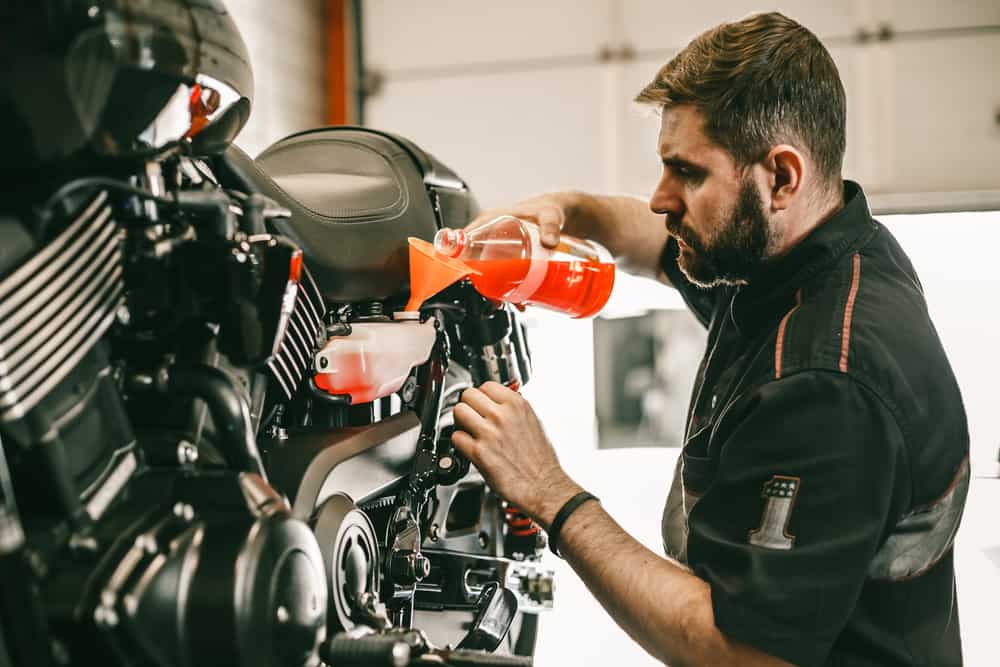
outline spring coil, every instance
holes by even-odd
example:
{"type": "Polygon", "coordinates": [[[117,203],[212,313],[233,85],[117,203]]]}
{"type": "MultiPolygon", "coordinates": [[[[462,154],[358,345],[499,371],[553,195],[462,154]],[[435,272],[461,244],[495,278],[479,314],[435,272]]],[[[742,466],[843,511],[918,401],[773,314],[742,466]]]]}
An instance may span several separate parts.
{"type": "Polygon", "coordinates": [[[504,520],[508,527],[509,534],[519,537],[526,537],[535,535],[540,532],[540,527],[529,517],[516,508],[507,505],[504,509],[504,520]]]}

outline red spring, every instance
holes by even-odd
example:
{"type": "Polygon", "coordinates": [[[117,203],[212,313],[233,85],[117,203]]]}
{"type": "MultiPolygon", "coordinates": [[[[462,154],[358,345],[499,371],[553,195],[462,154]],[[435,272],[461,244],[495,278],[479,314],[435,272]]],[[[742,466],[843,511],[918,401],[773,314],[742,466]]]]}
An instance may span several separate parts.
{"type": "Polygon", "coordinates": [[[521,537],[536,535],[540,530],[539,526],[519,510],[509,506],[504,508],[505,517],[505,521],[509,528],[510,534],[521,537]]]}

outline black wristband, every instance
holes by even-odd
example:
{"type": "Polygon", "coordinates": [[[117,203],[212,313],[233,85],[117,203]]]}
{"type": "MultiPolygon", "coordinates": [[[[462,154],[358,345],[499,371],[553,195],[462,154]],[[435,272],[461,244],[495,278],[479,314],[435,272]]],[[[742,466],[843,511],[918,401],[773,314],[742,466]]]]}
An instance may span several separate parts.
{"type": "Polygon", "coordinates": [[[558,538],[562,527],[571,514],[584,503],[590,500],[600,501],[597,497],[586,491],[581,491],[568,500],[556,514],[548,530],[548,545],[551,551],[557,556],[561,558],[562,556],[558,548],[558,538]]]}

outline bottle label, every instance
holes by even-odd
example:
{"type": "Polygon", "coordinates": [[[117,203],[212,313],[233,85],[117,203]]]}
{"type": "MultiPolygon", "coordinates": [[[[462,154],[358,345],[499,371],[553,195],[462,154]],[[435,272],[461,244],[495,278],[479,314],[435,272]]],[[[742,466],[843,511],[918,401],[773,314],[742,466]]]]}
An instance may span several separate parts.
{"type": "Polygon", "coordinates": [[[541,245],[539,229],[535,224],[528,223],[523,225],[527,229],[532,245],[531,261],[528,271],[520,285],[507,296],[505,300],[515,304],[523,303],[532,297],[544,280],[548,266],[548,257],[551,253],[541,245]]]}

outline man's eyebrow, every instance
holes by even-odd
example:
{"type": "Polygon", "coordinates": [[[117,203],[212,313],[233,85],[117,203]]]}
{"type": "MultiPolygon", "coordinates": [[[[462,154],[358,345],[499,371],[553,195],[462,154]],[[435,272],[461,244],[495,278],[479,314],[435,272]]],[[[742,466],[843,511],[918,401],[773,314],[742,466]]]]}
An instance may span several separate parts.
{"type": "Polygon", "coordinates": [[[676,154],[669,155],[661,156],[662,163],[673,168],[685,168],[691,170],[703,172],[708,172],[708,167],[676,154]]]}

